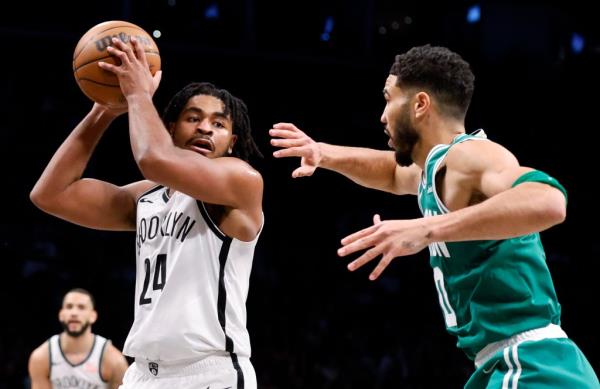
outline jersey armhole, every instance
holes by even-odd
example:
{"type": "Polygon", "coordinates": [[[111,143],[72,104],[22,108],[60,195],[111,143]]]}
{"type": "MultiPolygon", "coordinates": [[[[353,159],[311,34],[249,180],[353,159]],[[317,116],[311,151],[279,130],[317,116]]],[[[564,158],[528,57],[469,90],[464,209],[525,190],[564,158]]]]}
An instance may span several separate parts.
{"type": "Polygon", "coordinates": [[[53,337],[49,338],[47,342],[48,344],[48,354],[49,366],[48,377],[50,380],[52,368],[52,362],[51,341],[52,338],[53,337]]]}
{"type": "Polygon", "coordinates": [[[107,345],[112,342],[108,339],[106,339],[100,353],[99,363],[98,370],[99,377],[103,383],[108,383],[108,379],[107,381],[102,375],[102,364],[104,359],[104,355],[106,350],[107,345]]]}

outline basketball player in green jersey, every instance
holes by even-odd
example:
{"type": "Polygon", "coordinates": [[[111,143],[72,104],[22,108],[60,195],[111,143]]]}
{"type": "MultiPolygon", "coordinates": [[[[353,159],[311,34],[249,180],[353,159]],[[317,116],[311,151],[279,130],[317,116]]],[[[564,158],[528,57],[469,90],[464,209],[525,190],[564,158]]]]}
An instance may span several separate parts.
{"type": "Polygon", "coordinates": [[[309,176],[319,167],[335,171],[363,186],[399,194],[416,194],[424,218],[382,221],[375,215],[373,225],[343,239],[338,254],[344,256],[360,251],[365,251],[347,266],[352,271],[381,256],[369,278],[375,280],[395,257],[414,254],[428,246],[435,285],[448,332],[458,338],[458,345],[475,363],[476,369],[465,388],[600,388],[597,377],[586,358],[560,327],[560,309],[538,232],[562,222],[566,214],[566,191],[557,180],[540,171],[520,166],[516,158],[507,149],[487,139],[483,131],[465,135],[464,120],[473,93],[474,77],[468,64],[457,54],[445,48],[426,45],[396,56],[383,91],[386,104],[381,120],[393,151],[382,151],[317,143],[291,123],[278,123],[270,131],[272,145],[282,148],[274,152],[274,157],[301,157],[301,166],[293,172],[292,177],[309,176]]]}

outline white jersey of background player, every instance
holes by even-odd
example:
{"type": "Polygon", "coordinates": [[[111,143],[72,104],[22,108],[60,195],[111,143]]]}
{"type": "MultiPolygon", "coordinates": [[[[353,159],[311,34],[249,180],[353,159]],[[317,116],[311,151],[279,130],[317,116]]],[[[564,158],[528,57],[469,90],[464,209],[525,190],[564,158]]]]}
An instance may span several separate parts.
{"type": "Polygon", "coordinates": [[[80,178],[99,138],[114,118],[126,110],[96,104],[57,151],[31,193],[33,203],[47,212],[81,225],[99,229],[136,230],[137,264],[135,321],[125,345],[125,354],[136,358],[124,377],[123,388],[194,388],[215,387],[256,388],[256,379],[250,360],[250,346],[246,326],[245,302],[254,247],[263,223],[262,204],[263,183],[261,175],[246,162],[253,154],[261,155],[252,138],[246,105],[228,92],[207,83],[192,83],[180,90],[169,103],[161,120],[152,102],[152,96],[162,73],[151,76],[141,47],[132,39],[134,50],[115,39],[109,52],[121,58],[121,66],[99,64],[102,68],[117,75],[128,104],[130,140],[135,160],[146,180],[119,187],[102,181],[80,178]]]}
{"type": "Polygon", "coordinates": [[[62,388],[113,389],[119,387],[128,366],[127,362],[119,350],[112,345],[110,341],[103,337],[92,333],[92,326],[98,318],[93,297],[86,289],[75,288],[65,294],[59,314],[59,320],[64,330],[62,333],[53,336],[32,352],[29,362],[29,373],[32,389],[58,389],[62,388]]]}

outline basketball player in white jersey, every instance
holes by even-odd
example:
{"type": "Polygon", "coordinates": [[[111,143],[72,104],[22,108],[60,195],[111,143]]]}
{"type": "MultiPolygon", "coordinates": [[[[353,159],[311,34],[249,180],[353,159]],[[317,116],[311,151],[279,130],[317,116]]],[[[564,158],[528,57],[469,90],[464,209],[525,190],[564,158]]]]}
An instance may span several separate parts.
{"type": "Polygon", "coordinates": [[[125,111],[96,104],[57,151],[31,193],[31,200],[46,212],[87,227],[114,230],[136,230],[137,272],[135,302],[135,319],[124,348],[124,354],[136,359],[125,375],[123,388],[213,388],[256,388],[256,377],[250,361],[250,343],[246,325],[246,300],[254,251],[263,223],[262,205],[263,183],[261,175],[247,163],[250,156],[261,155],[252,138],[246,105],[228,92],[207,83],[191,83],[176,94],[168,105],[161,120],[152,102],[152,96],[160,80],[160,72],[152,78],[141,47],[132,39],[134,50],[115,39],[109,51],[120,58],[121,66],[101,65],[117,75],[128,104],[130,140],[135,161],[146,180],[120,187],[101,181],[81,177],[97,143],[112,120],[125,111]]]}
{"type": "Polygon", "coordinates": [[[62,306],[59,312],[59,320],[64,329],[62,333],[53,336],[32,352],[29,362],[29,373],[33,389],[58,389],[62,388],[93,389],[111,389],[118,388],[121,383],[128,364],[120,351],[105,338],[92,332],[91,326],[97,321],[97,314],[93,297],[87,290],[76,288],[71,290],[64,296],[62,306]]]}

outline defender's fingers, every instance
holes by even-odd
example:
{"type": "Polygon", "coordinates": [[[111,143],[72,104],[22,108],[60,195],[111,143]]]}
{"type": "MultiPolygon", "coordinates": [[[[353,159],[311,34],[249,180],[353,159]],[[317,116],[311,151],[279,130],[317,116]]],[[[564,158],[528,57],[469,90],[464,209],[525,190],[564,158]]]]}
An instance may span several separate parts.
{"type": "Polygon", "coordinates": [[[345,243],[343,247],[338,250],[338,256],[346,256],[355,252],[364,250],[377,244],[377,236],[373,234],[368,234],[366,233],[361,236],[350,243],[345,243]]]}
{"type": "Polygon", "coordinates": [[[315,169],[314,167],[302,166],[293,171],[292,176],[294,178],[296,178],[310,176],[314,173],[315,169]]]}
{"type": "Polygon", "coordinates": [[[299,138],[303,135],[289,130],[280,129],[276,129],[272,128],[274,129],[269,130],[269,135],[273,137],[283,138],[288,139],[295,139],[299,138]]]}
{"type": "Polygon", "coordinates": [[[305,141],[301,139],[271,139],[271,145],[284,148],[295,147],[303,146],[305,143],[305,141]]]}
{"type": "Polygon", "coordinates": [[[369,278],[371,281],[375,280],[380,276],[390,263],[391,262],[393,258],[392,258],[388,256],[384,256],[379,262],[375,269],[373,271],[370,275],[369,278]]]}
{"type": "Polygon", "coordinates": [[[376,228],[374,227],[377,227],[373,225],[364,229],[347,236],[341,240],[341,245],[346,246],[359,239],[369,235],[374,232],[375,232],[376,228]]]}
{"type": "Polygon", "coordinates": [[[353,271],[361,267],[380,255],[379,249],[375,247],[374,247],[361,255],[359,258],[353,261],[347,266],[348,270],[353,271]]]}
{"type": "Polygon", "coordinates": [[[292,147],[278,150],[274,152],[273,151],[273,156],[277,158],[290,157],[308,157],[310,154],[310,150],[306,147],[301,146],[303,147],[292,147]]]}
{"type": "Polygon", "coordinates": [[[292,123],[288,123],[282,122],[281,123],[277,123],[273,125],[273,128],[280,129],[288,130],[296,132],[298,131],[302,132],[292,123]]]}

